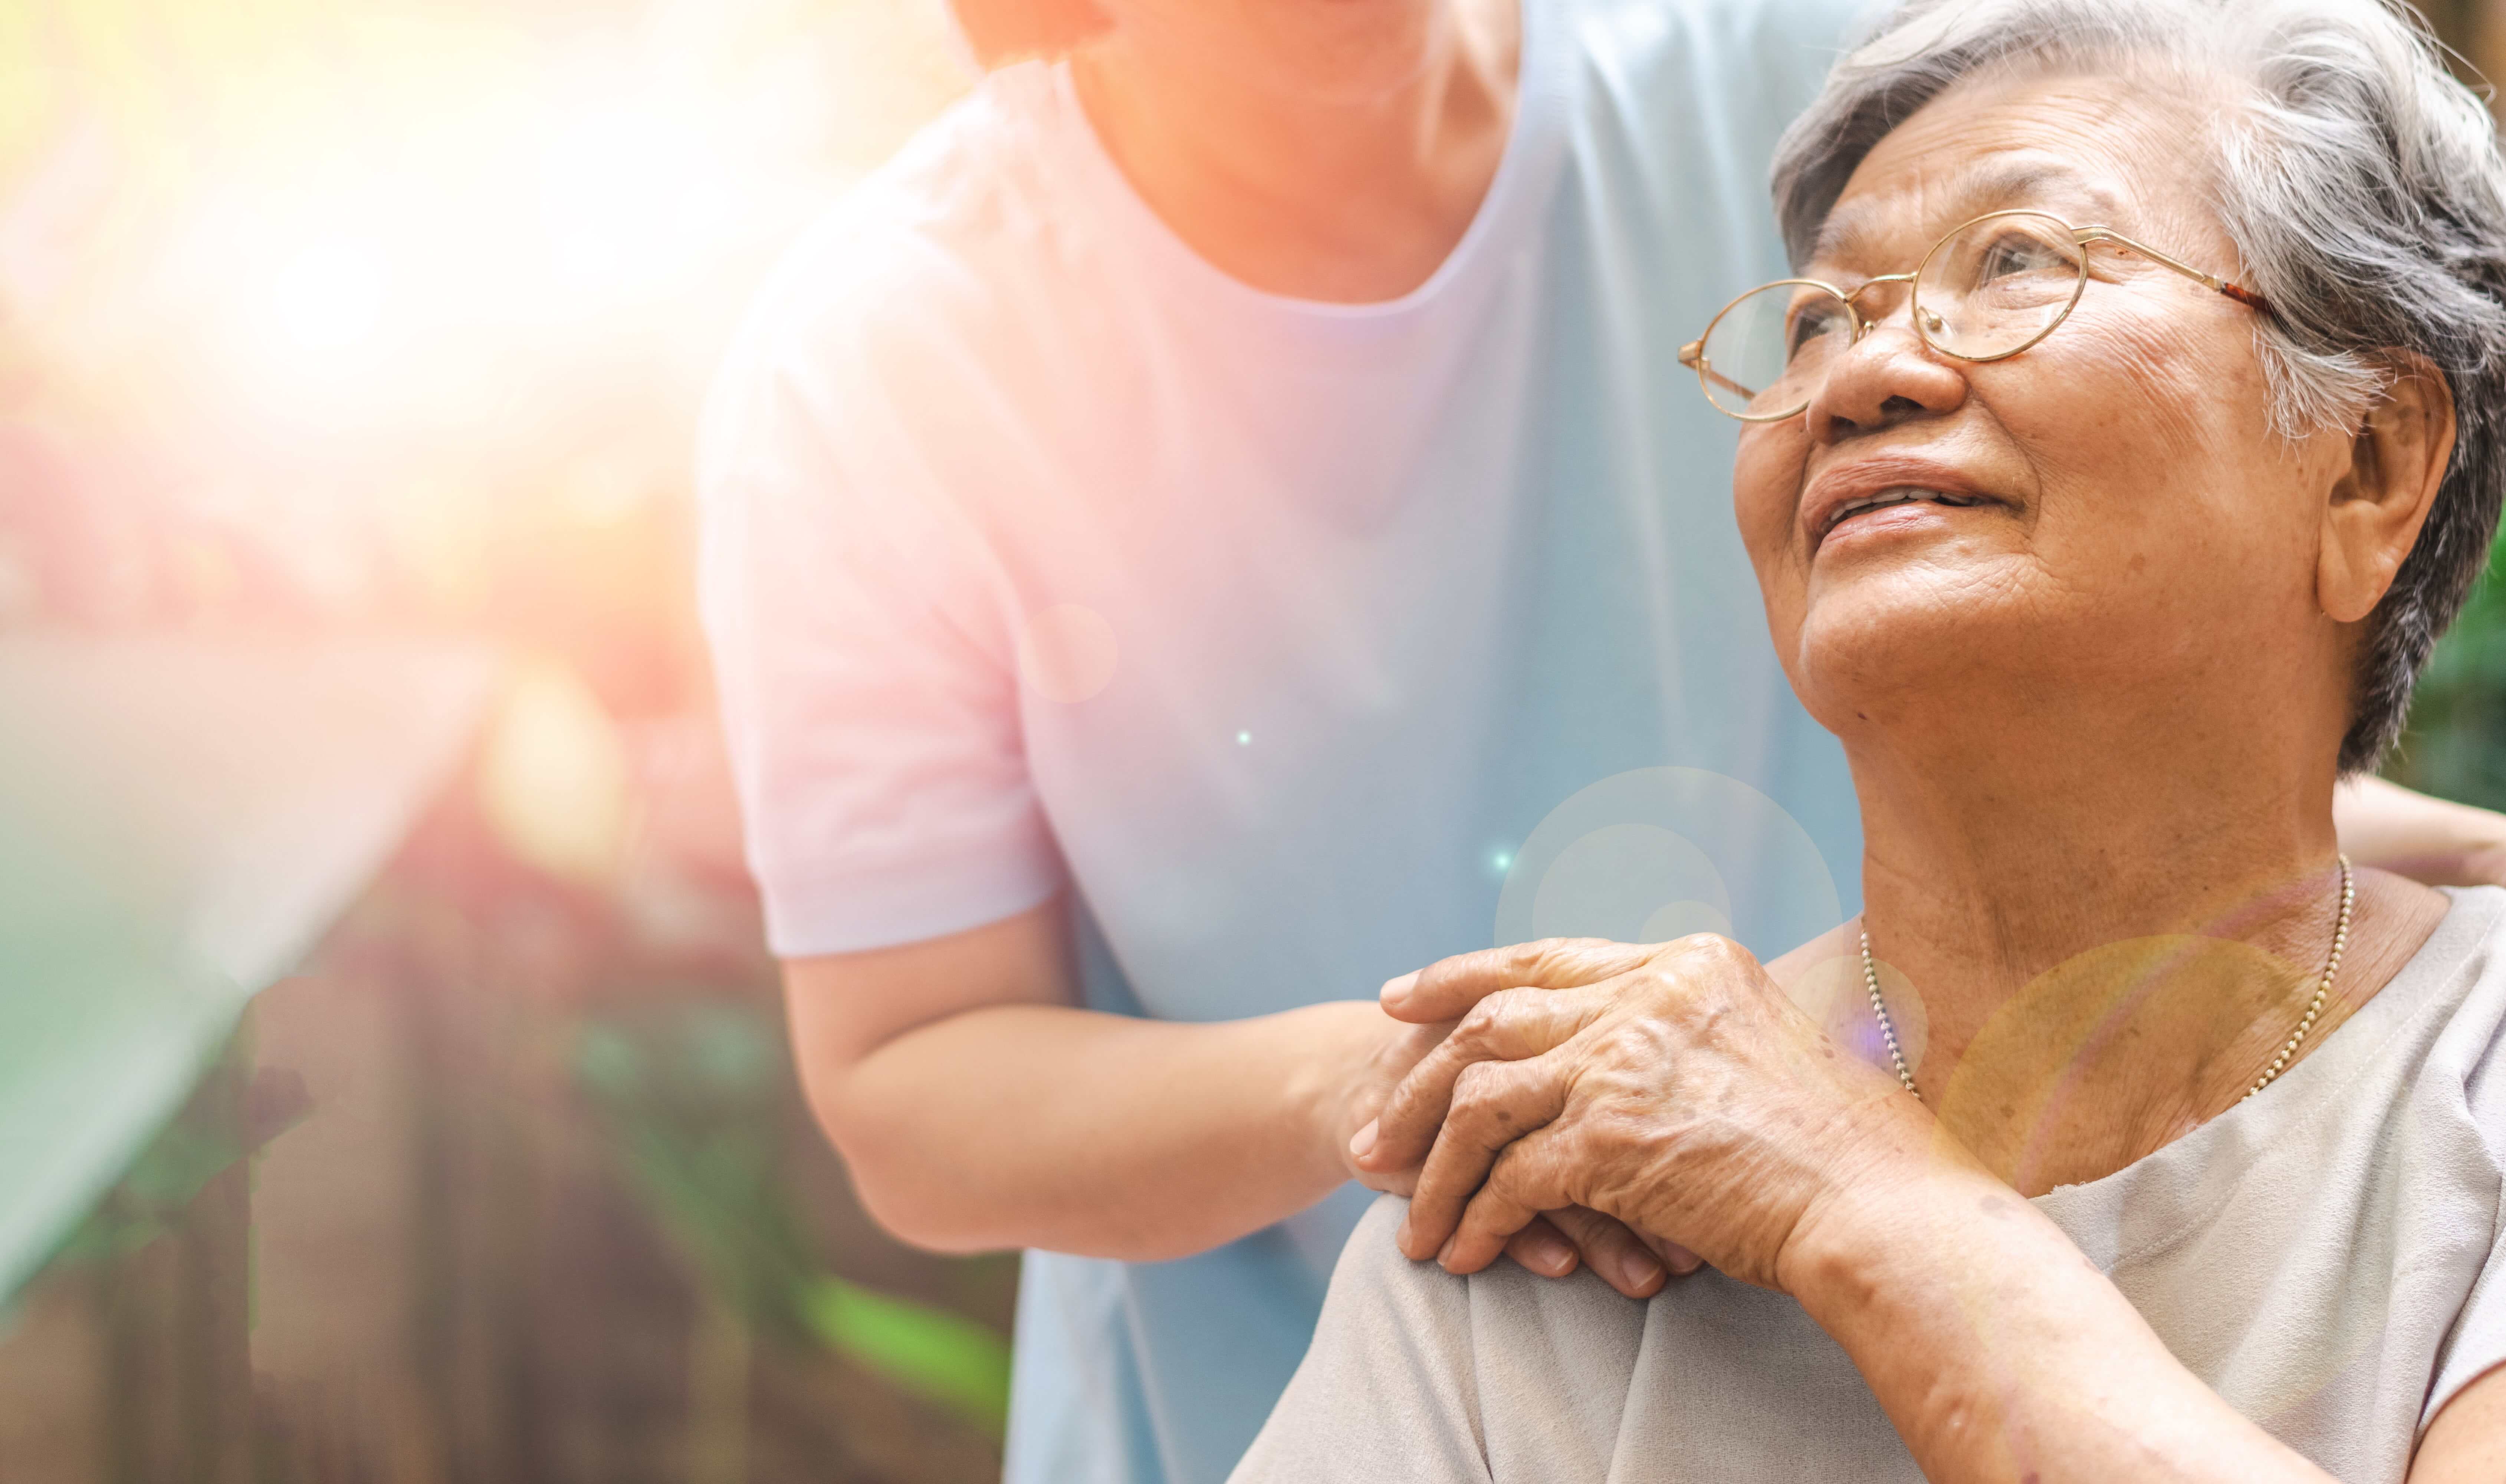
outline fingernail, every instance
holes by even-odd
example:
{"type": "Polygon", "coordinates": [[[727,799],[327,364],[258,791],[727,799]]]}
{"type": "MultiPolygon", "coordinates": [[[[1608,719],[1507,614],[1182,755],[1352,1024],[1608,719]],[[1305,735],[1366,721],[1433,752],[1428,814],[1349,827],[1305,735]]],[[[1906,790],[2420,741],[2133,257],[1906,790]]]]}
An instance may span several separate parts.
{"type": "Polygon", "coordinates": [[[1576,1252],[1561,1237],[1539,1233],[1525,1240],[1531,1267],[1547,1276],[1559,1277],[1570,1271],[1576,1252]]]}
{"type": "Polygon", "coordinates": [[[1379,1140],[1378,1120],[1371,1119],[1352,1136],[1348,1147],[1352,1158],[1363,1160],[1373,1149],[1379,1140]]]}
{"type": "Polygon", "coordinates": [[[1410,1253],[1412,1246],[1412,1229],[1409,1217],[1406,1213],[1396,1230],[1396,1246],[1406,1254],[1410,1253]]]}
{"type": "Polygon", "coordinates": [[[1458,1237],[1457,1232],[1448,1238],[1438,1251],[1436,1260],[1441,1265],[1448,1263],[1458,1237]]]}
{"type": "Polygon", "coordinates": [[[1388,1008],[1396,1006],[1407,998],[1418,981],[1419,973],[1414,970],[1386,981],[1379,992],[1379,1001],[1388,1008]]]}
{"type": "Polygon", "coordinates": [[[1664,1281],[1665,1275],[1662,1266],[1650,1257],[1635,1253],[1624,1255],[1621,1262],[1622,1277],[1628,1288],[1639,1296],[1648,1294],[1664,1281]]]}

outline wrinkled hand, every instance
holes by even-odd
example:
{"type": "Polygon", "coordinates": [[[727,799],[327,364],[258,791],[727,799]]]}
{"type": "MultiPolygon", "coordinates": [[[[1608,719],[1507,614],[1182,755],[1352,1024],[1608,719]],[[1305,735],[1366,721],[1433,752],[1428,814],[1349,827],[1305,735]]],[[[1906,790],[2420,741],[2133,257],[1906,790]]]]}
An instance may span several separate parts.
{"type": "MultiPolygon", "coordinates": [[[[1643,1298],[1659,1288],[1669,1272],[1693,1270],[1695,1259],[1683,1250],[1646,1242],[1617,1219],[1584,1208],[1571,1207],[1536,1215],[1506,1238],[1502,1249],[1523,1267],[1547,1277],[1561,1278],[1586,1265],[1626,1296],[1643,1298]]],[[[1448,1014],[1400,1017],[1413,1022],[1380,1040],[1363,1069],[1342,1088],[1335,1136],[1349,1174],[1368,1188],[1406,1196],[1413,1194],[1420,1167],[1417,1159],[1396,1162],[1359,1158],[1361,1140],[1371,1140],[1378,1116],[1395,1089],[1445,1043],[1475,998],[1461,986],[1450,986],[1437,1001],[1451,1006],[1448,1014]]],[[[1384,988],[1385,1003],[1404,1002],[1420,976],[1415,972],[1390,981],[1384,988]]]]}
{"type": "Polygon", "coordinates": [[[1844,1053],[1794,1006],[1750,954],[1725,938],[1702,935],[1657,946],[1560,940],[1449,959],[1385,997],[1387,1011],[1404,1020],[1442,1018],[1466,1003],[1458,1023],[1410,1071],[1385,1104],[1360,1166],[1379,1170],[1421,1164],[1400,1242],[1414,1259],[1435,1254],[1450,1272],[1479,1271],[1538,1213],[1582,1205],[1658,1241],[1677,1244],[1736,1279],[1778,1287],[1785,1248],[1833,1196],[1921,1172],[1942,1158],[1931,1116],[1889,1076],[1844,1053]]]}

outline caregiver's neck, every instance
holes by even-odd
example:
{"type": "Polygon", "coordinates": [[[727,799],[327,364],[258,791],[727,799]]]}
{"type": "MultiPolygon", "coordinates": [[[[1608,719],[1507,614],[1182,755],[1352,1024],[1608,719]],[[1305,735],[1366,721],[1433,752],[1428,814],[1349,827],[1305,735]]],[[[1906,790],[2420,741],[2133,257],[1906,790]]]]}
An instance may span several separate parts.
{"type": "Polygon", "coordinates": [[[1517,0],[1295,0],[1260,5],[1112,0],[1113,26],[1072,54],[1073,79],[1092,126],[1136,191],[1185,241],[1216,268],[1258,289],[1297,298],[1355,304],[1396,298],[1423,284],[1460,240],[1492,181],[1511,130],[1516,95],[1517,0]]]}
{"type": "MultiPolygon", "coordinates": [[[[1928,1022],[1918,1079],[1948,1128],[2026,1194],[2109,1174],[2232,1105],[2292,1032],[2331,941],[2338,895],[2329,748],[2343,718],[2306,714],[2303,686],[2212,675],[2208,704],[2186,704],[2184,688],[2152,687],[2143,706],[2108,688],[2065,686],[1964,726],[1919,720],[1847,738],[1866,826],[1866,918],[1877,957],[1902,975],[1900,1018],[1928,1022]]],[[[2361,872],[2356,921],[2336,990],[2311,1040],[2316,1046],[2406,960],[2444,911],[2444,898],[2397,878],[2361,872]]],[[[1900,717],[1954,718],[1961,710],[1938,697],[1900,717]]]]}

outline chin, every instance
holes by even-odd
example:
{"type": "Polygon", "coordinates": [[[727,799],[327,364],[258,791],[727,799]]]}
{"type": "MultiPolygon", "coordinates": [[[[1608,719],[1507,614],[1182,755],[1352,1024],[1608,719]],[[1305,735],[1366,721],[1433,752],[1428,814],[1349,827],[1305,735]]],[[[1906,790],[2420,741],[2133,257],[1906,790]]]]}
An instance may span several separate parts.
{"type": "Polygon", "coordinates": [[[1840,733],[1916,698],[1952,698],[1983,684],[2009,683],[1999,672],[2024,664],[2028,646],[2012,642],[2026,627],[2004,596],[1968,574],[1963,581],[1938,571],[1901,570],[1872,574],[1813,596],[1782,650],[1789,674],[1805,706],[1827,728],[1840,733]]]}

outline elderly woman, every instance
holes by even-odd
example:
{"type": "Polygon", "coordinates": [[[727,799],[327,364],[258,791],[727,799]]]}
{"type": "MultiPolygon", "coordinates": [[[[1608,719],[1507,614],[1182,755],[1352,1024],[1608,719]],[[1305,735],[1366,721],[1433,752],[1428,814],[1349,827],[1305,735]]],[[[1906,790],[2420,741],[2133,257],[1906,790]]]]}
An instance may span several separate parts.
{"type": "Polygon", "coordinates": [[[1848,748],[1868,834],[1865,917],[1766,967],[1714,937],[1650,947],[1559,942],[1450,960],[1386,988],[1387,1008],[1421,1025],[1461,1018],[1352,1147],[1388,1179],[1416,1166],[1414,1201],[1379,1203],[1342,1256],[1314,1346],[1238,1480],[2458,1480],[2506,1478],[2506,891],[2435,892],[2336,856],[2331,798],[2395,738],[2414,678],[2480,566],[2498,515],[2506,386],[2506,181],[2486,116],[2415,29],[2370,0],[1953,0],[1909,7],[1841,67],[1778,157],[1776,201],[1801,277],[1743,295],[1688,353],[1714,404],[1743,420],[1735,503],[1796,690],[1848,748]],[[1639,1305],[1588,1279],[1552,1284],[1491,1259],[1537,1213],[1574,1208],[1616,1216],[1695,1272],[1639,1305]]]}

